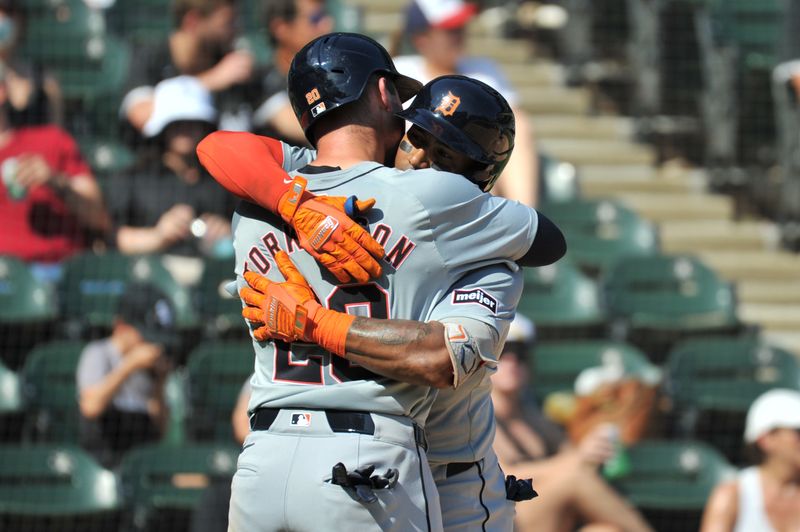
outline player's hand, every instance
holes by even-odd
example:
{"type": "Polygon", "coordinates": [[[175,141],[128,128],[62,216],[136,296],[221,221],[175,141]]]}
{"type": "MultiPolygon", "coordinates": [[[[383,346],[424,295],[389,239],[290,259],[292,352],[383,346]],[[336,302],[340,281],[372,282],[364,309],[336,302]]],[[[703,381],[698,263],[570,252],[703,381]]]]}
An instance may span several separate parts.
{"type": "Polygon", "coordinates": [[[303,201],[303,194],[306,184],[305,178],[296,177],[288,192],[281,198],[278,208],[280,215],[295,229],[300,245],[341,282],[356,282],[363,283],[381,276],[382,268],[378,262],[385,254],[383,247],[374,240],[368,232],[350,218],[372,208],[375,203],[374,199],[359,201],[353,196],[348,198],[339,196],[321,196],[303,201]]]}
{"type": "Polygon", "coordinates": [[[275,256],[278,267],[286,281],[282,283],[276,283],[253,272],[245,272],[244,276],[249,286],[242,289],[240,295],[247,305],[242,311],[242,315],[251,322],[264,324],[253,331],[254,338],[259,341],[270,339],[279,339],[287,342],[302,341],[314,343],[335,354],[344,357],[346,337],[355,316],[323,308],[317,301],[312,289],[284,251],[279,251],[275,256]]]}
{"type": "Polygon", "coordinates": [[[279,251],[275,257],[279,269],[286,281],[282,283],[276,283],[252,271],[245,271],[244,277],[249,286],[240,290],[240,296],[247,305],[242,311],[242,315],[251,322],[264,324],[254,330],[253,335],[256,340],[263,341],[274,339],[290,342],[302,340],[311,341],[310,336],[306,334],[309,317],[313,318],[319,306],[313,292],[305,279],[297,269],[284,251],[279,251]]]}

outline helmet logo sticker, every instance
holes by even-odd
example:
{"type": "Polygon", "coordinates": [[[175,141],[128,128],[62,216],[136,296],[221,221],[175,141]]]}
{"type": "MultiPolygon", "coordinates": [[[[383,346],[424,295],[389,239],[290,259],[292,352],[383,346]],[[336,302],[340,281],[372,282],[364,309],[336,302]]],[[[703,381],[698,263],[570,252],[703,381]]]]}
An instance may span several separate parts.
{"type": "Polygon", "coordinates": [[[311,109],[311,113],[313,117],[317,117],[320,114],[326,110],[326,106],[324,102],[322,102],[317,105],[311,109]]]}
{"type": "Polygon", "coordinates": [[[312,104],[317,101],[321,98],[320,94],[317,88],[315,87],[305,95],[307,100],[308,105],[312,104]]]}
{"type": "Polygon", "coordinates": [[[447,95],[443,96],[440,103],[434,110],[434,112],[440,112],[444,116],[450,116],[454,114],[460,104],[461,100],[459,96],[454,95],[451,91],[448,91],[447,95]]]}

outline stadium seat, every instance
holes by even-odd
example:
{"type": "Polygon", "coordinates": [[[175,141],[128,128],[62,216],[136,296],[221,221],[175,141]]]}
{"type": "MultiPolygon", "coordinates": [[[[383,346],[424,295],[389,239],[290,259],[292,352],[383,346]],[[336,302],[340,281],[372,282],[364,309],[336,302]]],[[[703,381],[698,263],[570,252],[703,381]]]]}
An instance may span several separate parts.
{"type": "Polygon", "coordinates": [[[57,301],[50,287],[37,281],[23,262],[13,257],[7,256],[0,256],[0,323],[17,325],[25,323],[47,321],[56,317],[58,308],[57,301]]]}
{"type": "Polygon", "coordinates": [[[107,10],[107,22],[110,29],[119,35],[125,37],[134,43],[157,42],[166,38],[170,31],[174,27],[170,0],[139,0],[135,2],[117,1],[107,10]]]}
{"type": "Polygon", "coordinates": [[[34,278],[27,265],[13,257],[0,255],[0,360],[12,369],[18,370],[23,363],[26,354],[38,343],[48,341],[55,329],[55,320],[58,314],[58,300],[52,286],[34,278]]]}
{"type": "Polygon", "coordinates": [[[543,342],[536,345],[532,359],[528,362],[536,384],[533,388],[538,399],[542,400],[552,392],[565,391],[573,392],[575,380],[579,373],[586,368],[610,364],[621,364],[627,373],[640,374],[656,370],[643,353],[632,345],[604,340],[543,342]]]}
{"type": "Polygon", "coordinates": [[[593,335],[605,324],[605,313],[597,284],[584,275],[569,260],[562,260],[553,265],[537,268],[528,268],[524,270],[525,280],[523,295],[518,308],[519,312],[533,320],[537,325],[537,333],[540,339],[557,338],[561,335],[593,335]]]}
{"type": "Polygon", "coordinates": [[[246,380],[254,372],[254,354],[251,341],[226,341],[224,342],[209,342],[198,347],[191,353],[187,364],[191,413],[190,431],[195,439],[214,439],[218,441],[233,441],[231,415],[241,389],[246,380]]]}
{"type": "Polygon", "coordinates": [[[575,262],[591,272],[604,271],[620,260],[633,256],[647,256],[658,252],[658,241],[656,228],[631,210],[615,201],[603,199],[604,200],[576,200],[558,203],[546,203],[541,206],[541,212],[552,219],[566,235],[569,255],[575,262]]]}
{"type": "Polygon", "coordinates": [[[616,335],[627,338],[638,345],[648,345],[646,352],[658,362],[670,345],[679,338],[688,334],[734,332],[741,328],[736,312],[736,303],[733,287],[718,277],[715,273],[696,258],[684,255],[660,256],[648,257],[629,257],[611,269],[605,279],[605,293],[608,307],[614,321],[616,335]],[[650,349],[649,342],[662,343],[662,349],[650,349]]]}
{"type": "Polygon", "coordinates": [[[193,444],[176,446],[158,445],[141,447],[130,451],[123,459],[120,470],[127,505],[132,512],[125,520],[131,530],[153,531],[184,530],[191,512],[198,503],[205,487],[216,479],[229,480],[235,471],[239,449],[236,445],[193,444]]]}
{"type": "Polygon", "coordinates": [[[642,512],[656,531],[663,532],[680,532],[699,529],[699,520],[707,499],[714,486],[734,473],[733,469],[718,451],[704,443],[696,441],[644,441],[627,450],[631,465],[630,473],[613,484],[642,512]]]}
{"type": "Polygon", "coordinates": [[[79,143],[82,154],[91,167],[96,176],[108,176],[128,169],[135,163],[135,155],[130,148],[121,143],[112,140],[107,138],[90,137],[79,139],[79,143]]]}
{"type": "Polygon", "coordinates": [[[117,530],[121,498],[114,474],[98,465],[87,453],[72,445],[28,445],[22,446],[0,446],[0,528],[7,530],[117,530]]]}
{"type": "Polygon", "coordinates": [[[106,33],[105,17],[102,11],[92,9],[82,0],[33,0],[31,14],[26,23],[26,30],[25,35],[30,43],[38,45],[43,48],[56,46],[59,42],[63,43],[72,39],[91,36],[100,36],[106,33]],[[50,5],[36,7],[37,3],[50,5]]]}
{"type": "Polygon", "coordinates": [[[761,339],[752,336],[743,338],[715,337],[692,338],[679,344],[671,352],[666,366],[668,378],[667,389],[672,399],[675,413],[675,430],[682,436],[700,438],[713,444],[725,454],[732,463],[742,464],[747,460],[743,453],[744,420],[750,404],[760,395],[770,389],[778,387],[800,390],[800,364],[794,355],[780,348],[766,344],[761,339]]]}
{"type": "Polygon", "coordinates": [[[62,296],[62,310],[70,336],[86,335],[86,329],[108,329],[112,325],[119,296],[123,293],[126,285],[130,281],[151,282],[165,293],[174,305],[176,313],[176,324],[178,328],[191,328],[197,324],[197,318],[188,290],[177,284],[163,265],[158,256],[126,256],[115,253],[110,253],[99,255],[87,253],[69,259],[64,266],[64,272],[60,285],[60,292],[62,296]]]}
{"type": "Polygon", "coordinates": [[[207,259],[201,279],[197,287],[197,294],[198,308],[207,327],[206,331],[218,336],[224,336],[229,333],[233,333],[242,339],[246,333],[246,325],[241,315],[242,305],[240,298],[231,296],[225,289],[227,284],[236,280],[233,259],[207,259]]]}
{"type": "Polygon", "coordinates": [[[0,442],[5,442],[20,441],[22,433],[22,425],[24,417],[24,404],[22,390],[21,380],[18,374],[8,368],[0,362],[0,442]]]}
{"type": "Polygon", "coordinates": [[[569,163],[563,162],[545,154],[539,152],[538,160],[540,179],[540,197],[542,202],[547,203],[558,203],[568,201],[573,201],[579,197],[579,186],[577,172],[575,166],[569,163]]]}
{"type": "Polygon", "coordinates": [[[67,442],[78,441],[80,416],[77,401],[76,371],[82,350],[85,346],[85,342],[59,341],[38,346],[29,354],[22,372],[27,415],[25,432],[27,436],[36,440],[67,442]]]}

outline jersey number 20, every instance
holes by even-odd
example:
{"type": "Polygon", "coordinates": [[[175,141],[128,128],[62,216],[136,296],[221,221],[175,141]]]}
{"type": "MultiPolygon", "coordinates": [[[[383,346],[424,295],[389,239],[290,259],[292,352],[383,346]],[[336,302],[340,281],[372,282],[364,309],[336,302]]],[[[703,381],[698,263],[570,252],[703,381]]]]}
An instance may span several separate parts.
{"type": "MultiPolygon", "coordinates": [[[[298,384],[309,384],[320,385],[325,384],[324,375],[324,357],[330,357],[331,363],[329,367],[331,377],[338,382],[358,380],[374,380],[381,377],[341,357],[331,354],[309,356],[301,360],[294,360],[289,344],[282,342],[275,342],[276,350],[274,370],[274,381],[298,384]]],[[[336,286],[326,301],[328,308],[358,316],[385,319],[389,318],[388,293],[374,282],[360,285],[336,286]]]]}

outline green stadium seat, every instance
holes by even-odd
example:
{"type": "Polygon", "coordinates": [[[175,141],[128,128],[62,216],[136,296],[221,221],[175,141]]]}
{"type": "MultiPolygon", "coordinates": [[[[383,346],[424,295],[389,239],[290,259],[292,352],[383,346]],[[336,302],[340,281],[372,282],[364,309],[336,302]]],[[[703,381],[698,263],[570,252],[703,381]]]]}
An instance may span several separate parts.
{"type": "Polygon", "coordinates": [[[537,333],[540,339],[547,339],[549,335],[557,336],[564,332],[574,333],[579,330],[593,331],[602,327],[605,322],[605,312],[597,284],[583,274],[568,260],[561,260],[557,264],[536,268],[528,268],[524,269],[525,281],[523,295],[518,307],[518,311],[535,322],[537,326],[537,333]]]}
{"type": "Polygon", "coordinates": [[[116,1],[107,12],[107,19],[108,25],[111,30],[135,43],[156,42],[166,39],[170,31],[174,27],[170,0],[139,0],[135,2],[116,1]]]}
{"type": "Polygon", "coordinates": [[[114,474],[98,465],[86,452],[72,445],[50,445],[39,444],[20,446],[0,446],[0,518],[4,524],[10,526],[4,530],[29,530],[33,528],[21,528],[23,522],[9,520],[9,516],[20,518],[46,518],[50,530],[114,530],[113,524],[121,507],[121,498],[114,474]],[[92,521],[93,528],[59,525],[61,519],[70,518],[98,517],[101,521],[92,521]]]}
{"type": "Polygon", "coordinates": [[[576,200],[565,202],[543,204],[540,208],[541,212],[553,220],[562,230],[567,238],[569,255],[576,263],[593,272],[606,270],[620,260],[633,256],[648,256],[658,252],[658,240],[656,228],[631,210],[615,201],[614,200],[576,200]]]}
{"type": "Polygon", "coordinates": [[[198,347],[190,354],[187,365],[189,384],[189,393],[191,409],[191,433],[195,439],[213,439],[219,441],[233,441],[231,415],[241,389],[247,379],[254,372],[254,353],[252,343],[248,341],[226,341],[222,342],[208,342],[198,347]]]}
{"type": "Polygon", "coordinates": [[[670,353],[666,367],[668,376],[667,387],[676,416],[676,431],[683,436],[699,437],[714,444],[734,463],[743,464],[746,460],[743,447],[744,422],[749,405],[761,394],[775,387],[800,390],[800,362],[788,351],[766,344],[756,336],[738,338],[722,337],[705,337],[689,339],[676,346],[670,353]]]}
{"type": "Polygon", "coordinates": [[[19,376],[0,362],[0,415],[12,414],[20,412],[23,407],[23,399],[21,382],[19,376]]]}
{"type": "Polygon", "coordinates": [[[239,450],[236,445],[198,444],[189,444],[180,446],[164,445],[145,446],[131,451],[124,457],[119,470],[126,496],[126,504],[132,511],[132,530],[185,530],[177,522],[185,524],[189,515],[199,502],[204,489],[212,481],[230,479],[235,471],[239,450]]]}
{"type": "Polygon", "coordinates": [[[642,511],[652,526],[660,532],[698,530],[701,513],[712,490],[718,483],[727,479],[734,474],[734,470],[719,452],[705,443],[697,441],[644,441],[627,450],[631,464],[631,473],[614,483],[615,487],[642,511]]]}
{"type": "Polygon", "coordinates": [[[119,297],[124,291],[128,281],[150,282],[162,290],[174,305],[176,313],[176,324],[179,329],[191,328],[197,324],[197,318],[188,290],[176,283],[157,256],[127,256],[115,253],[99,255],[87,253],[72,258],[65,262],[63,275],[60,285],[63,315],[69,318],[70,334],[83,333],[85,327],[108,329],[112,325],[119,297]]]}
{"type": "Polygon", "coordinates": [[[689,256],[630,257],[612,268],[605,280],[606,297],[610,313],[615,317],[623,320],[632,327],[680,332],[733,328],[739,324],[736,312],[736,302],[732,286],[718,277],[715,273],[696,258],[689,256]]]}
{"type": "Polygon", "coordinates": [[[38,44],[44,47],[55,47],[59,41],[63,42],[80,37],[100,36],[106,33],[106,24],[103,12],[89,8],[83,0],[47,0],[49,6],[36,8],[35,3],[43,4],[45,0],[34,0],[32,13],[26,23],[26,30],[25,35],[29,42],[38,44]]]}
{"type": "MultiPolygon", "coordinates": [[[[127,170],[135,163],[135,155],[130,148],[121,143],[105,138],[81,138],[79,143],[82,154],[97,176],[106,176],[127,170]]],[[[108,118],[116,118],[116,114],[108,118]]]]}
{"type": "Polygon", "coordinates": [[[165,383],[165,401],[169,410],[169,417],[167,423],[167,427],[162,438],[162,443],[177,445],[183,444],[187,440],[185,424],[188,413],[187,388],[187,378],[185,368],[177,368],[170,373],[165,383]]]}
{"type": "Polygon", "coordinates": [[[572,164],[560,161],[543,153],[538,153],[540,182],[540,198],[545,203],[557,203],[576,200],[579,196],[578,178],[576,168],[572,164]]]}
{"type": "Polygon", "coordinates": [[[577,341],[540,342],[536,345],[532,359],[528,362],[535,381],[534,391],[538,399],[542,400],[551,393],[562,391],[573,392],[575,379],[582,370],[606,364],[621,364],[627,373],[641,375],[657,371],[656,367],[649,362],[644,354],[634,346],[620,342],[614,342],[606,340],[577,341]]]}
{"type": "Polygon", "coordinates": [[[7,256],[0,256],[0,324],[19,325],[24,323],[50,321],[57,316],[58,306],[52,288],[37,281],[23,262],[13,257],[7,256]]]}
{"type": "Polygon", "coordinates": [[[246,333],[246,325],[241,315],[242,304],[239,298],[231,296],[225,289],[227,284],[236,280],[233,259],[207,259],[201,279],[197,287],[198,308],[204,319],[206,326],[218,336],[223,336],[230,332],[236,333],[240,339],[246,333]]]}
{"type": "Polygon", "coordinates": [[[85,346],[85,342],[59,341],[38,346],[29,354],[22,372],[26,405],[28,413],[25,430],[33,439],[49,441],[68,442],[78,441],[80,415],[77,401],[78,397],[76,381],[76,372],[81,353],[85,346]]]}

